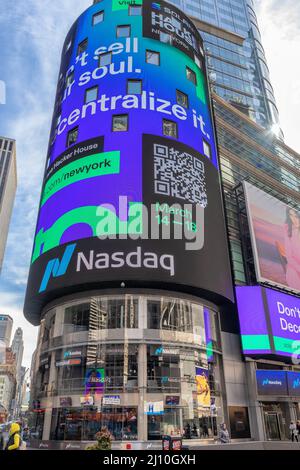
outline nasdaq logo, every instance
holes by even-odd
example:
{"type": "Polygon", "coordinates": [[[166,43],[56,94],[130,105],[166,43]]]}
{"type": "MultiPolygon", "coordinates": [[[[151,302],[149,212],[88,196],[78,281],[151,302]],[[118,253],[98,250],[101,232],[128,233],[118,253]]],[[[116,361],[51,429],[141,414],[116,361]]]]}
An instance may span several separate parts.
{"type": "Polygon", "coordinates": [[[293,383],[293,389],[296,389],[300,387],[300,379],[298,378],[294,380],[293,383]]]}
{"type": "Polygon", "coordinates": [[[47,265],[44,274],[42,281],[40,286],[39,293],[44,292],[47,288],[49,281],[51,277],[56,278],[64,275],[67,270],[73,254],[76,246],[76,244],[71,244],[66,247],[65,251],[61,260],[57,258],[50,260],[47,265]]]}

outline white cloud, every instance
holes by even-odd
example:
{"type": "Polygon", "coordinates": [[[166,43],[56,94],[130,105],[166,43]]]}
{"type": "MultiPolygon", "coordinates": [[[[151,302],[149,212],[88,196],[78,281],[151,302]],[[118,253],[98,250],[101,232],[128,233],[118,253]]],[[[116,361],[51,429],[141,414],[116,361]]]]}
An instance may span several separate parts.
{"type": "Polygon", "coordinates": [[[299,59],[300,41],[300,4],[299,0],[257,0],[257,14],[261,33],[271,77],[271,81],[274,88],[276,101],[279,111],[281,126],[285,135],[285,143],[300,153],[299,128],[300,88],[300,63],[299,59]]]}

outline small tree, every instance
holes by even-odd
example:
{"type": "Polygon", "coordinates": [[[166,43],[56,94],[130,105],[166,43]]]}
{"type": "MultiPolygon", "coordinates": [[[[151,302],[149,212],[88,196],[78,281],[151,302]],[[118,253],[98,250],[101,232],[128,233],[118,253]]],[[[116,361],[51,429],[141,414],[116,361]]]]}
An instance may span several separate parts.
{"type": "Polygon", "coordinates": [[[101,429],[95,436],[97,443],[93,445],[86,448],[86,450],[111,450],[112,442],[112,437],[110,433],[107,428],[108,427],[102,427],[101,429]]]}

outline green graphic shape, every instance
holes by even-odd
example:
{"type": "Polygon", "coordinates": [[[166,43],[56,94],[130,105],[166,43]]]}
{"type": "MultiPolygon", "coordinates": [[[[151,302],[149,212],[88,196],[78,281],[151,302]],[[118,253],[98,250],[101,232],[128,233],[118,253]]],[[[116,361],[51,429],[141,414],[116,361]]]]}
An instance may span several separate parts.
{"type": "Polygon", "coordinates": [[[258,350],[256,351],[263,350],[270,350],[270,345],[269,336],[267,335],[242,335],[242,347],[244,351],[251,350],[258,350]]]}
{"type": "Polygon", "coordinates": [[[139,6],[143,4],[143,0],[112,0],[112,11],[123,10],[127,10],[129,6],[139,6]]]}
{"type": "Polygon", "coordinates": [[[297,345],[297,341],[294,339],[290,339],[274,336],[274,344],[276,352],[281,352],[290,354],[294,354],[298,353],[299,349],[299,345],[297,345]]]}
{"type": "Polygon", "coordinates": [[[41,229],[37,234],[35,238],[33,254],[32,259],[32,263],[42,254],[60,245],[60,241],[65,231],[74,225],[79,224],[87,224],[91,229],[93,237],[123,234],[130,234],[141,235],[143,231],[143,203],[139,202],[130,202],[128,210],[128,220],[120,220],[118,216],[111,209],[104,206],[85,206],[74,209],[64,214],[47,230],[41,229]]]}
{"type": "Polygon", "coordinates": [[[59,170],[48,180],[44,188],[41,205],[42,207],[47,200],[60,190],[76,182],[95,177],[111,174],[118,174],[120,171],[120,151],[112,151],[108,152],[100,153],[85,157],[70,163],[59,170]]]}

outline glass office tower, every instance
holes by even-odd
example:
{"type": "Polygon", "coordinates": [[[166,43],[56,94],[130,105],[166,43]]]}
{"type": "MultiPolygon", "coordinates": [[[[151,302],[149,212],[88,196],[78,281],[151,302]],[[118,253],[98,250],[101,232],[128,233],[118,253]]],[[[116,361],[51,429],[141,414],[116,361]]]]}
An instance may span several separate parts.
{"type": "Polygon", "coordinates": [[[258,124],[266,128],[271,128],[278,136],[282,135],[279,126],[278,112],[270,79],[264,49],[262,44],[253,0],[169,0],[187,13],[195,22],[204,40],[204,45],[208,58],[208,69],[213,91],[228,102],[247,115],[258,124]]]}

